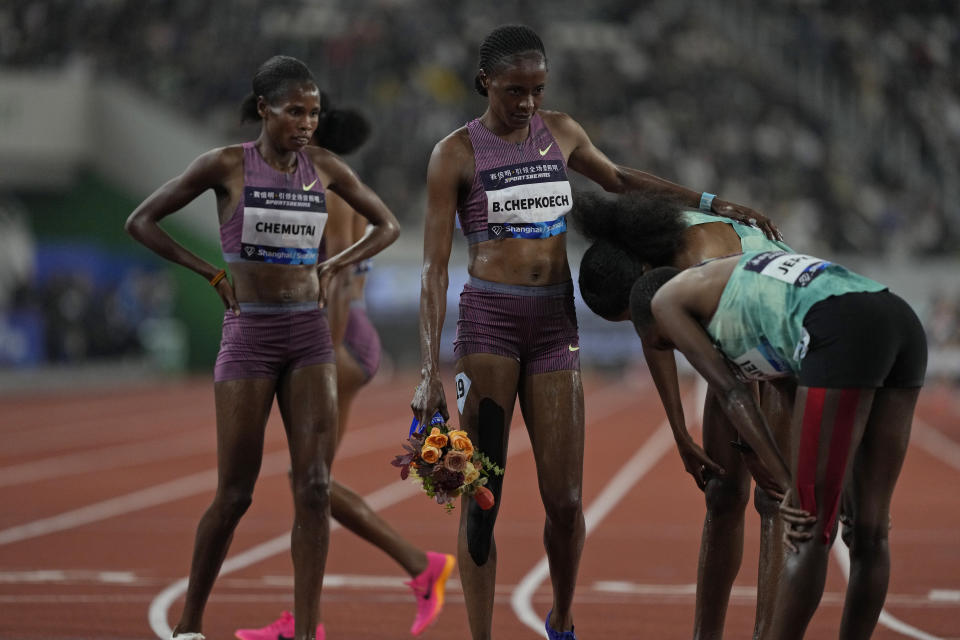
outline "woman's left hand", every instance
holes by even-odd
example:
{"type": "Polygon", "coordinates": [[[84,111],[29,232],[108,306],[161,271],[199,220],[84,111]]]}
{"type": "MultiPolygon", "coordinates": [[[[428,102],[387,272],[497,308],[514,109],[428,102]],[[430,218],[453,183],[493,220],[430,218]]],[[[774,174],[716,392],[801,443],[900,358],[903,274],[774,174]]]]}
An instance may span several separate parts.
{"type": "Polygon", "coordinates": [[[786,547],[794,553],[798,552],[797,543],[808,541],[813,538],[812,527],[817,521],[817,517],[796,505],[795,490],[791,488],[786,491],[779,508],[780,514],[785,523],[784,534],[784,542],[786,547]]]}
{"type": "Polygon", "coordinates": [[[715,198],[711,204],[711,211],[717,214],[760,229],[770,240],[781,241],[782,236],[779,230],[770,219],[756,211],[748,207],[715,198]]]}
{"type": "Polygon", "coordinates": [[[322,262],[318,267],[319,293],[318,301],[320,309],[325,307],[332,281],[335,275],[343,268],[339,265],[334,264],[333,259],[322,262]]]}

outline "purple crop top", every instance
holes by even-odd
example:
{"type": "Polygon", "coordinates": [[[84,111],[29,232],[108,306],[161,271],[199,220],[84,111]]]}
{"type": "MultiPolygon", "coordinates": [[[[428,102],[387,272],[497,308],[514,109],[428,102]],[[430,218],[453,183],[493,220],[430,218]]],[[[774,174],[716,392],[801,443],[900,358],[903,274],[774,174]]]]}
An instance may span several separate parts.
{"type": "Polygon", "coordinates": [[[255,147],[253,141],[242,144],[244,152],[244,196],[231,218],[220,227],[221,247],[226,262],[249,261],[283,264],[316,264],[323,231],[327,218],[324,188],[319,181],[314,165],[305,152],[298,151],[296,170],[292,173],[281,172],[269,166],[255,147]]]}
{"type": "Polygon", "coordinates": [[[487,129],[476,119],[466,124],[473,148],[476,166],[474,183],[464,205],[458,212],[460,225],[470,244],[500,238],[545,238],[566,232],[565,214],[572,208],[571,188],[566,173],[566,164],[561,150],[539,114],[533,114],[527,139],[518,144],[505,141],[487,129]]]}

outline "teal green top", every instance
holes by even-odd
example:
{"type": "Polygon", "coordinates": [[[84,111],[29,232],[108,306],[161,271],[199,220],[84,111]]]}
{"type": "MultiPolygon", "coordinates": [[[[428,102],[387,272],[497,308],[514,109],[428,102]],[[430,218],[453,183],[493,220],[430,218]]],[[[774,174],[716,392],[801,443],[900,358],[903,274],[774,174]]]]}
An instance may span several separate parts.
{"type": "Polygon", "coordinates": [[[764,233],[758,228],[741,223],[732,219],[714,215],[695,210],[684,210],[683,214],[687,227],[696,226],[702,224],[721,222],[732,226],[741,239],[741,252],[754,251],[784,251],[793,252],[792,248],[782,241],[775,241],[768,239],[764,233]]]}
{"type": "Polygon", "coordinates": [[[723,291],[717,309],[706,330],[722,353],[747,379],[766,379],[799,374],[801,359],[806,355],[809,337],[803,326],[804,317],[813,305],[829,297],[855,292],[873,292],[886,290],[884,285],[820,258],[780,251],[755,251],[742,254],[723,291]]]}

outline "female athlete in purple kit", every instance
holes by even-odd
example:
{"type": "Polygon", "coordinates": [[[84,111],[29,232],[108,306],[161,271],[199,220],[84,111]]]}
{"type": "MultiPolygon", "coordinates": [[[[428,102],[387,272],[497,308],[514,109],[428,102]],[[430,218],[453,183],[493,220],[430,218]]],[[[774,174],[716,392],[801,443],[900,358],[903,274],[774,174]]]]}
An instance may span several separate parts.
{"type": "MultiPolygon", "coordinates": [[[[330,285],[327,308],[336,355],[338,418],[338,444],[342,442],[349,420],[349,411],[358,392],[373,378],[379,367],[381,355],[381,343],[376,330],[366,313],[364,289],[367,274],[372,267],[372,261],[367,259],[341,271],[330,285]]],[[[417,636],[436,620],[443,606],[446,582],[455,564],[454,556],[419,549],[401,536],[354,492],[333,478],[331,482],[331,516],[344,527],[388,554],[411,576],[409,584],[417,605],[417,614],[409,631],[417,636]]],[[[348,154],[360,147],[369,136],[370,124],[360,112],[348,109],[334,109],[325,94],[321,94],[322,108],[313,143],[337,154],[348,154]]],[[[328,192],[326,200],[329,217],[324,236],[324,250],[335,254],[363,238],[369,227],[367,219],[359,215],[340,197],[328,192]]],[[[296,618],[285,610],[278,619],[263,628],[236,630],[238,640],[276,640],[279,636],[292,637],[296,618]]]]}
{"type": "MultiPolygon", "coordinates": [[[[613,163],[593,145],[581,126],[565,113],[539,110],[547,80],[547,59],[541,39],[527,26],[510,25],[497,28],[481,43],[476,88],[488,100],[485,113],[436,144],[428,166],[420,322],[422,378],[411,404],[415,417],[425,425],[437,411],[449,418],[439,371],[439,344],[446,307],[447,272],[456,212],[469,245],[468,282],[461,295],[455,352],[457,400],[461,427],[494,462],[504,467],[510,422],[517,396],[531,440],[546,517],[544,536],[553,590],[553,606],[544,623],[550,639],[574,640],[572,602],[585,531],[582,504],[584,417],[577,325],[565,245],[566,215],[571,206],[571,191],[566,172],[569,166],[611,192],[649,191],[675,195],[682,202],[726,215],[769,223],[753,210],[695,192],[652,175],[613,163]]],[[[467,500],[461,513],[458,559],[472,637],[476,640],[491,638],[497,551],[493,534],[498,507],[485,511],[467,500]]],[[[489,486],[500,505],[502,478],[491,478],[489,486]]]]}
{"type": "Polygon", "coordinates": [[[323,302],[330,281],[340,270],[375,254],[395,240],[400,228],[392,212],[339,158],[322,148],[308,147],[321,111],[319,87],[305,64],[293,58],[278,55],[263,63],[253,78],[253,92],[242,104],[243,119],[262,120],[260,136],[253,142],[210,150],[193,161],[183,173],[158,189],[131,213],[125,228],[136,239],[165,258],[199,273],[213,285],[225,306],[222,342],[215,369],[219,483],[214,499],[198,525],[184,610],[172,634],[177,640],[201,640],[203,610],[239,520],[249,506],[262,459],[265,425],[276,396],[290,448],[295,511],[291,543],[294,569],[295,640],[312,640],[318,631],[319,600],[329,539],[330,467],[337,441],[337,410],[334,350],[323,302]],[[231,278],[172,239],[157,223],[211,188],[216,195],[223,253],[229,265],[231,278]],[[373,225],[372,233],[321,263],[317,259],[326,216],[325,194],[334,191],[373,225]]]}

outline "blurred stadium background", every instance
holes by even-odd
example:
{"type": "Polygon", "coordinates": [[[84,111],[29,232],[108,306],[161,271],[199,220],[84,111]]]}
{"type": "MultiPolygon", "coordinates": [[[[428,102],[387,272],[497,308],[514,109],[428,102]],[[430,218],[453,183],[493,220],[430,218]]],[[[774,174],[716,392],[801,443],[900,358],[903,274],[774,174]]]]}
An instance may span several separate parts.
{"type": "MultiPolygon", "coordinates": [[[[847,2],[824,0],[592,0],[516,1],[362,0],[5,0],[0,7],[0,389],[209,374],[219,341],[220,301],[197,276],[155,258],[124,235],[122,222],[139,201],[208,148],[253,139],[258,129],[238,125],[238,106],[259,63],[278,52],[303,58],[337,105],[360,108],[375,122],[372,142],[348,160],[396,213],[404,226],[401,240],[378,258],[368,286],[368,303],[392,366],[415,368],[425,167],[434,142],[483,111],[486,102],[472,90],[479,42],[490,29],[505,22],[523,22],[538,30],[547,48],[551,73],[544,107],[569,112],[613,160],[752,206],[773,218],[795,249],[835,259],[889,284],[912,303],[926,323],[932,348],[931,376],[960,381],[960,5],[954,0],[847,2]]],[[[618,370],[640,362],[639,345],[628,326],[601,321],[580,306],[584,365],[618,370]]],[[[208,194],[165,224],[178,239],[215,263],[221,263],[213,198],[208,194]]],[[[465,242],[455,239],[445,343],[448,358],[454,333],[455,302],[465,275],[465,242]]],[[[584,240],[570,233],[571,264],[575,271],[584,240]]]]}

